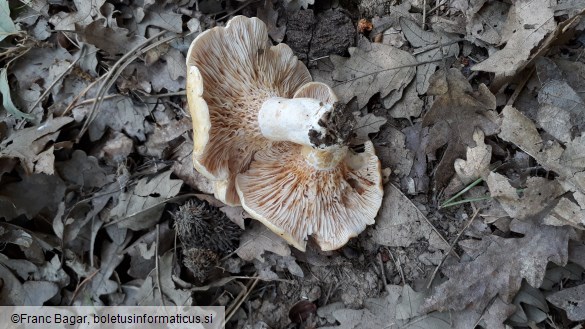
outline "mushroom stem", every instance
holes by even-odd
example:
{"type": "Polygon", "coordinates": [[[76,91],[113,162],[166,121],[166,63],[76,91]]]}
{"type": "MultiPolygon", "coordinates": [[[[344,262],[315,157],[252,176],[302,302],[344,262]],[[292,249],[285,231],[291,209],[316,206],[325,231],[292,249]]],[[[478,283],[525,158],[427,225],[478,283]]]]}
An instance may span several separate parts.
{"type": "Polygon", "coordinates": [[[258,114],[258,122],[262,135],[268,139],[275,141],[287,141],[314,148],[323,149],[328,149],[332,147],[328,144],[325,144],[324,140],[333,140],[325,126],[329,115],[333,108],[333,104],[328,104],[312,98],[296,98],[290,99],[277,97],[273,97],[264,102],[258,114]]]}

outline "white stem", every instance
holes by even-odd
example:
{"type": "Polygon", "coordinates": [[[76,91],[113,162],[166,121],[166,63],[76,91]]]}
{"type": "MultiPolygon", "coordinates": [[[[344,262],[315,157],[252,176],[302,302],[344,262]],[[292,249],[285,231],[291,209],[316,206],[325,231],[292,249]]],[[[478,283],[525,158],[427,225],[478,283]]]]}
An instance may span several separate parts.
{"type": "Polygon", "coordinates": [[[326,121],[326,114],[332,111],[333,106],[311,98],[297,98],[289,99],[276,97],[266,100],[263,104],[258,115],[258,121],[261,132],[266,138],[275,141],[288,141],[315,148],[327,149],[326,145],[315,144],[315,139],[309,136],[316,136],[319,140],[327,134],[327,129],[319,124],[326,121]]]}

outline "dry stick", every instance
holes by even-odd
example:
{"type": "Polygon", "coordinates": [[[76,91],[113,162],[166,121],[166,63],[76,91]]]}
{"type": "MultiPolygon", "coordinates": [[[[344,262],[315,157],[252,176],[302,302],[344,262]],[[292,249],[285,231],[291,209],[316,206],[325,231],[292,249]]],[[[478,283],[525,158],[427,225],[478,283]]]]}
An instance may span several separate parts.
{"type": "Polygon", "coordinates": [[[256,274],[256,278],[248,284],[246,288],[248,290],[243,295],[239,295],[234,303],[235,304],[230,305],[229,309],[226,314],[224,322],[222,326],[223,327],[225,327],[225,325],[231,318],[251,293],[259,281],[259,279],[256,274]]]}
{"type": "Polygon", "coordinates": [[[528,81],[534,73],[535,72],[535,68],[534,66],[526,76],[522,79],[512,95],[506,104],[508,106],[513,106],[517,97],[518,97],[520,93],[523,89],[528,81]]]}
{"type": "Polygon", "coordinates": [[[426,14],[427,16],[426,9],[426,4],[427,4],[426,0],[424,0],[423,3],[423,10],[422,23],[421,27],[424,31],[425,30],[426,20],[426,14]]]}
{"type": "Polygon", "coordinates": [[[401,267],[400,260],[395,259],[392,252],[387,248],[384,248],[387,250],[396,266],[398,268],[400,276],[401,276],[401,281],[402,279],[403,284],[407,284],[406,283],[405,279],[404,274],[401,267]]]}
{"type": "Polygon", "coordinates": [[[83,280],[76,288],[72,296],[69,306],[73,306],[72,305],[75,300],[75,299],[81,288],[82,287],[92,279],[92,278],[101,270],[97,269],[83,280]]]}
{"type": "Polygon", "coordinates": [[[159,237],[160,239],[159,232],[159,224],[157,224],[156,227],[156,233],[155,254],[155,262],[156,276],[158,287],[159,293],[160,291],[161,302],[164,307],[165,305],[164,299],[160,277],[159,254],[159,241],[160,243],[159,237]]]}
{"type": "Polygon", "coordinates": [[[387,280],[384,267],[384,263],[383,262],[381,253],[379,253],[378,256],[378,261],[380,265],[381,272],[384,285],[385,287],[387,284],[387,280]]]}
{"type": "Polygon", "coordinates": [[[36,101],[31,108],[31,110],[35,110],[33,109],[48,95],[51,90],[56,84],[59,81],[77,64],[82,57],[85,51],[85,48],[82,48],[79,56],[74,62],[69,65],[67,69],[52,82],[43,93],[36,101]]]}
{"type": "Polygon", "coordinates": [[[102,75],[92,82],[82,90],[82,92],[77,95],[63,112],[62,116],[66,115],[70,110],[77,106],[76,104],[78,100],[82,97],[97,83],[103,79],[107,75],[102,75]]]}
{"type": "Polygon", "coordinates": [[[467,229],[471,224],[477,216],[479,212],[478,208],[474,213],[472,217],[468,222],[465,227],[461,230],[455,239],[452,244],[450,244],[449,252],[445,253],[445,254],[433,272],[432,276],[430,278],[426,288],[429,289],[439,269],[442,265],[451,252],[461,236],[467,229]]]}
{"type": "MultiPolygon", "coordinates": [[[[121,68],[120,73],[126,66],[130,64],[130,61],[124,62],[131,58],[134,58],[135,54],[143,47],[147,44],[166,33],[168,31],[161,31],[152,37],[146,40],[132,49],[118,60],[106,75],[104,80],[100,86],[96,97],[98,102],[95,102],[90,112],[88,117],[84,123],[80,132],[78,136],[78,140],[83,135],[97,115],[97,110],[103,101],[102,98],[107,90],[114,83],[109,81],[114,75],[118,75],[118,69],[121,68]]],[[[142,52],[138,53],[142,55],[142,52]]]]}

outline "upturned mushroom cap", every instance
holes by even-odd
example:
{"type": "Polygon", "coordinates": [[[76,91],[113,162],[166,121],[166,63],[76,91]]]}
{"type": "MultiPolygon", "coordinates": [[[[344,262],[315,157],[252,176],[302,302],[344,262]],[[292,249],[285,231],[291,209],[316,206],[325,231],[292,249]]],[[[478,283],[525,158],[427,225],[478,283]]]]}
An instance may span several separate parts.
{"type": "MultiPolygon", "coordinates": [[[[382,202],[383,192],[381,166],[370,141],[364,144],[365,150],[361,153],[355,153],[342,145],[324,151],[288,142],[279,144],[256,153],[249,169],[237,177],[236,186],[243,208],[255,219],[260,221],[299,250],[304,251],[307,237],[312,235],[322,250],[335,250],[346,244],[349,239],[356,236],[364,230],[367,225],[373,224],[382,202]]],[[[325,84],[312,82],[300,87],[294,98],[313,98],[325,103],[333,103],[337,101],[335,93],[325,84]]]]}
{"type": "Polygon", "coordinates": [[[365,152],[356,154],[344,148],[339,152],[346,152],[344,158],[333,168],[325,170],[318,169],[301,156],[303,146],[290,143],[285,143],[257,152],[247,172],[237,176],[237,190],[244,209],[254,218],[260,221],[299,250],[304,251],[307,237],[312,235],[322,250],[334,250],[343,246],[351,238],[356,236],[364,230],[366,226],[372,224],[381,205],[383,193],[380,164],[375,154],[372,143],[368,141],[365,145],[365,152]]]}
{"type": "Polygon", "coordinates": [[[299,87],[312,80],[308,70],[293,54],[291,49],[283,44],[271,47],[265,24],[260,19],[237,16],[229,21],[226,27],[217,27],[204,32],[197,37],[190,46],[187,57],[187,68],[188,72],[186,89],[190,111],[193,122],[194,149],[193,156],[196,169],[210,179],[215,181],[215,194],[218,199],[230,205],[239,205],[239,199],[235,187],[235,177],[247,169],[255,152],[271,146],[272,142],[261,135],[258,125],[257,114],[264,101],[273,97],[291,98],[299,87]]]}

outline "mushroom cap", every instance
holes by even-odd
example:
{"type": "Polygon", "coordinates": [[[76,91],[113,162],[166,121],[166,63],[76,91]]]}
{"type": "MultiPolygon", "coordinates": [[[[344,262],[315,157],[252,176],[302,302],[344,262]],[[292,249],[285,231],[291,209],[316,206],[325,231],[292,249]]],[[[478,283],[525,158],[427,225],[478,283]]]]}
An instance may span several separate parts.
{"type": "Polygon", "coordinates": [[[235,187],[235,177],[247,169],[255,152],[270,146],[274,143],[261,135],[258,125],[257,114],[265,100],[272,97],[292,97],[299,87],[312,80],[307,68],[294,55],[291,49],[284,44],[271,46],[265,24],[260,19],[237,16],[230,20],[226,27],[217,27],[201,33],[192,43],[187,54],[187,97],[193,124],[194,151],[193,156],[195,168],[208,178],[215,181],[215,196],[228,205],[239,205],[239,199],[235,187]]]}
{"type": "Polygon", "coordinates": [[[351,238],[356,236],[364,230],[366,226],[372,224],[381,205],[383,193],[380,163],[375,154],[373,144],[368,140],[363,153],[354,153],[345,147],[339,151],[346,152],[344,159],[335,167],[326,170],[318,169],[301,156],[303,146],[291,143],[285,143],[257,152],[248,170],[237,177],[236,186],[243,208],[255,219],[261,222],[301,251],[305,250],[307,236],[312,235],[322,250],[334,250],[343,246],[351,238]]]}
{"type": "MultiPolygon", "coordinates": [[[[256,153],[249,169],[237,177],[236,186],[243,208],[255,219],[261,222],[301,251],[305,250],[307,236],[312,235],[322,250],[335,250],[346,244],[349,239],[356,236],[364,230],[367,225],[373,224],[382,202],[383,194],[381,167],[372,143],[368,141],[364,146],[365,150],[361,153],[355,153],[344,146],[338,146],[336,150],[328,151],[315,151],[308,147],[288,142],[282,143],[256,153]]],[[[317,99],[322,102],[331,103],[337,102],[337,97],[329,86],[318,82],[312,82],[304,85],[296,92],[294,97],[305,97],[317,99]]]]}

